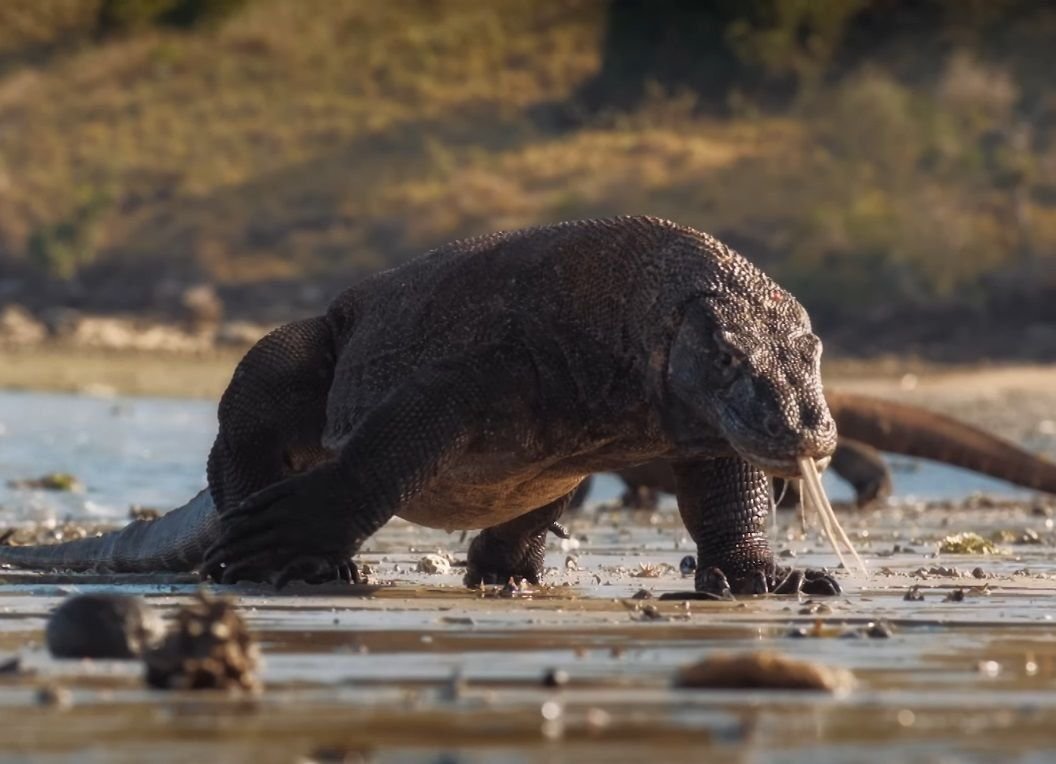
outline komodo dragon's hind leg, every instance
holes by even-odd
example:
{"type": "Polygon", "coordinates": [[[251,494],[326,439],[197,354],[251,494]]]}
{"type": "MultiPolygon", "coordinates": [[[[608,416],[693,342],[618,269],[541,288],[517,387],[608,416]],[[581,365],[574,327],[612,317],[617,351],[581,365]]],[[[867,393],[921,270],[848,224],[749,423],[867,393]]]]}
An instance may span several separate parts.
{"type": "Polygon", "coordinates": [[[782,593],[836,594],[840,592],[839,584],[831,576],[814,571],[777,571],[768,541],[767,518],[770,508],[770,477],[738,456],[674,464],[679,509],[686,528],[699,547],[695,587],[697,591],[713,595],[782,593]]]}
{"type": "Polygon", "coordinates": [[[572,491],[567,495],[531,512],[501,524],[485,529],[472,540],[467,557],[467,571],[464,577],[464,585],[475,589],[483,584],[505,584],[510,578],[524,579],[533,584],[539,584],[542,574],[547,534],[569,505],[577,491],[572,491]]]}

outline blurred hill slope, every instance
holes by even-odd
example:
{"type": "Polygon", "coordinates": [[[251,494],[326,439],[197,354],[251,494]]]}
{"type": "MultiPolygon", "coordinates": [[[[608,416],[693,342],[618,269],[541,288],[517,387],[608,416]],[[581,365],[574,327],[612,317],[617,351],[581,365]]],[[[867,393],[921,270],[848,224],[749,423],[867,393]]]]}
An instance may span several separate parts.
{"type": "Polygon", "coordinates": [[[1056,11],[1041,3],[1003,2],[1004,15],[982,19],[1000,34],[968,34],[946,17],[879,31],[865,53],[873,16],[904,4],[883,0],[842,4],[836,19],[807,19],[824,39],[788,37],[807,21],[782,9],[804,4],[752,2],[724,6],[716,44],[729,43],[736,66],[719,84],[657,76],[627,83],[629,97],[613,97],[613,5],[587,0],[464,2],[457,0],[228,0],[203,23],[183,23],[174,7],[217,8],[206,0],[10,0],[0,5],[0,267],[10,274],[8,298],[135,310],[151,309],[171,285],[209,279],[223,285],[231,309],[277,320],[308,309],[343,280],[388,266],[451,238],[559,219],[630,213],[664,215],[720,235],[787,282],[847,348],[903,316],[948,317],[934,327],[1006,320],[1032,323],[1041,347],[1056,347],[1042,326],[1056,317],[1056,99],[1037,84],[1051,60],[1056,11]],[[266,299],[293,282],[321,285],[301,298],[266,299]],[[918,45],[929,28],[941,44],[935,51],[918,45]]]}

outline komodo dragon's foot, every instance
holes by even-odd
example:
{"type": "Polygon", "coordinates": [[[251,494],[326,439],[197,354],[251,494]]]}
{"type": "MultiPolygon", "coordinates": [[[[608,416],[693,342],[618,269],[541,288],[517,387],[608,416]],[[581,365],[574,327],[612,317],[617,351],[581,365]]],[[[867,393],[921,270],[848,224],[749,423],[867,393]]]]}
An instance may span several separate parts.
{"type": "Polygon", "coordinates": [[[773,569],[773,573],[769,573],[765,570],[758,570],[735,577],[731,581],[719,567],[708,567],[697,570],[695,581],[695,590],[707,596],[728,597],[732,594],[752,595],[773,594],[782,595],[803,593],[813,595],[838,595],[843,591],[836,579],[825,570],[782,568],[773,569]]]}
{"type": "Polygon", "coordinates": [[[269,582],[280,588],[294,579],[317,583],[339,580],[358,583],[362,580],[351,556],[359,547],[360,539],[356,538],[344,512],[345,507],[338,480],[324,467],[283,480],[254,494],[233,510],[221,516],[221,531],[218,539],[207,552],[200,569],[201,576],[227,585],[242,580],[269,582]]]}
{"type": "Polygon", "coordinates": [[[467,556],[467,570],[463,578],[464,585],[470,588],[478,588],[483,585],[504,585],[512,578],[518,581],[524,580],[532,584],[539,584],[542,576],[546,533],[546,529],[527,538],[503,539],[485,529],[471,542],[467,556]]]}
{"type": "Polygon", "coordinates": [[[356,564],[351,559],[335,563],[320,557],[301,556],[292,560],[279,569],[270,568],[267,560],[256,558],[231,565],[221,564],[219,569],[202,567],[201,575],[203,579],[211,579],[217,583],[234,584],[243,581],[269,583],[280,589],[292,581],[301,581],[311,584],[320,584],[338,581],[353,584],[361,584],[365,582],[356,564]]]}

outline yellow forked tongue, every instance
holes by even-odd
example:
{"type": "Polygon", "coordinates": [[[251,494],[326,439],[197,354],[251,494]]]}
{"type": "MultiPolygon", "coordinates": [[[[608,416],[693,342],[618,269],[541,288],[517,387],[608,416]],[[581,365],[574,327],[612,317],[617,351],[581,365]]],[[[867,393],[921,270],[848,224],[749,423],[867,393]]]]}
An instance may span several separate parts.
{"type": "Polygon", "coordinates": [[[863,574],[868,574],[867,567],[854,548],[839,522],[823,488],[820,477],[813,459],[800,457],[797,461],[800,469],[802,486],[801,499],[805,508],[814,511],[819,517],[823,532],[844,568],[850,569],[840,549],[840,541],[844,544],[863,574]]]}

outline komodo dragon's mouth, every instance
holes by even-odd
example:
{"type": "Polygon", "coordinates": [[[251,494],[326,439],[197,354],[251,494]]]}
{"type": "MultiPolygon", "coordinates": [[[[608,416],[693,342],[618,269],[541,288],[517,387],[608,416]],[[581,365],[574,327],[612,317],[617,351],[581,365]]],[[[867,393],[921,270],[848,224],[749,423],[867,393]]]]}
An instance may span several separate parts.
{"type": "MultiPolygon", "coordinates": [[[[738,452],[743,458],[758,467],[771,476],[782,478],[798,478],[802,477],[800,468],[797,460],[775,459],[738,452]]],[[[829,466],[832,456],[821,457],[813,460],[819,473],[829,466]]]]}

